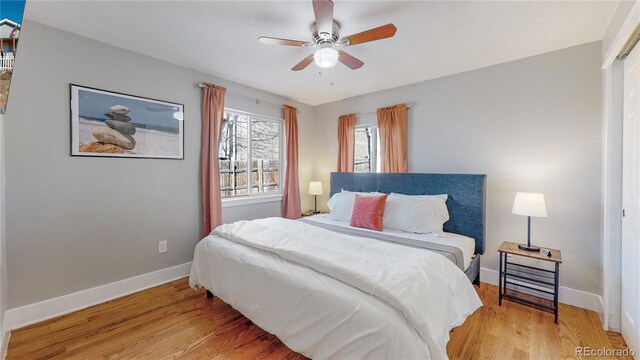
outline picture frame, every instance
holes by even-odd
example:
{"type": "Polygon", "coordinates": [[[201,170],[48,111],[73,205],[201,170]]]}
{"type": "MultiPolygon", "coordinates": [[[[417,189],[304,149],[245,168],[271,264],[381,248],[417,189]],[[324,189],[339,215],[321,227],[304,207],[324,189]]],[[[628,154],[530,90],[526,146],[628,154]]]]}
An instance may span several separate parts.
{"type": "Polygon", "coordinates": [[[167,159],[184,160],[184,105],[177,103],[99,89],[74,84],[70,84],[71,112],[71,135],[70,148],[71,156],[88,157],[167,159]]]}

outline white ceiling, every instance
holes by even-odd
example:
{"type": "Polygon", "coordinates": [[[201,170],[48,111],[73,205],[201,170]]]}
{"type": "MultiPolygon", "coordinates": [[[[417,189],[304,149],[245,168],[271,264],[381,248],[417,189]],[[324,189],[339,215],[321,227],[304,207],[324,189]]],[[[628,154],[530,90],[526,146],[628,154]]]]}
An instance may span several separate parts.
{"type": "Polygon", "coordinates": [[[311,1],[219,1],[202,2],[182,1],[30,1],[26,5],[25,18],[147,55],[314,105],[475,69],[602,39],[619,1],[528,1],[506,2],[464,1],[335,1],[334,18],[342,24],[341,35],[345,36],[388,23],[393,23],[399,28],[394,38],[349,47],[344,50],[366,62],[362,68],[354,71],[341,64],[321,75],[314,63],[299,73],[289,70],[313,50],[309,49],[259,44],[257,38],[262,35],[310,41],[310,26],[314,20],[311,1]],[[336,84],[330,86],[332,76],[336,84]]]}

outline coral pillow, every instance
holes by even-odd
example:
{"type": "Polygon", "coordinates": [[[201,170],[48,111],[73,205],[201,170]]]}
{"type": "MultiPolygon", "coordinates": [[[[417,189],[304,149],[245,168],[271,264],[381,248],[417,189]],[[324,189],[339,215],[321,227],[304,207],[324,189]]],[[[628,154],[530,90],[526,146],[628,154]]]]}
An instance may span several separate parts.
{"type": "Polygon", "coordinates": [[[386,200],[388,195],[386,194],[378,196],[363,196],[356,194],[351,218],[350,225],[355,227],[366,228],[379,231],[382,231],[383,227],[383,217],[386,200]]]}

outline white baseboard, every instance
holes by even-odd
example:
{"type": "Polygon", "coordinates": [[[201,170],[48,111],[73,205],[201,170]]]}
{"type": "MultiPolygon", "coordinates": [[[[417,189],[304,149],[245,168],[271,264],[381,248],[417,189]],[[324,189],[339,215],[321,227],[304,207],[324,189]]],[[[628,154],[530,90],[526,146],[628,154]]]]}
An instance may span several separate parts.
{"type": "Polygon", "coordinates": [[[168,282],[187,276],[190,272],[191,262],[179,265],[96,287],[36,303],[8,310],[5,318],[9,319],[10,330],[16,329],[98,304],[168,282]]]}
{"type": "Polygon", "coordinates": [[[609,315],[608,313],[609,320],[608,325],[609,325],[608,329],[604,329],[608,331],[621,332],[621,322],[620,315],[618,314],[610,313],[609,315]]]}
{"type": "Polygon", "coordinates": [[[604,311],[604,299],[601,295],[599,298],[599,307],[600,311],[598,313],[601,323],[603,330],[607,331],[608,329],[608,320],[604,311]]]}
{"type": "MultiPolygon", "coordinates": [[[[603,305],[602,296],[562,286],[559,286],[559,302],[594,311],[599,313],[603,313],[603,305]]],[[[480,267],[480,278],[482,282],[497,286],[499,277],[497,271],[480,267]]]]}

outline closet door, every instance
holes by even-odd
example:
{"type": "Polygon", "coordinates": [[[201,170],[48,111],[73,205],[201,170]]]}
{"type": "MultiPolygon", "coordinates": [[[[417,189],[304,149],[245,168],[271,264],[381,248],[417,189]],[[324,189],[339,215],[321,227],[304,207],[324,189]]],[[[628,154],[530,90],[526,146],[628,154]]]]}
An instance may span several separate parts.
{"type": "Polygon", "coordinates": [[[624,105],[623,140],[623,207],[621,265],[621,318],[622,334],[628,346],[636,351],[640,351],[640,226],[640,108],[640,45],[636,47],[624,61],[624,105]]]}

